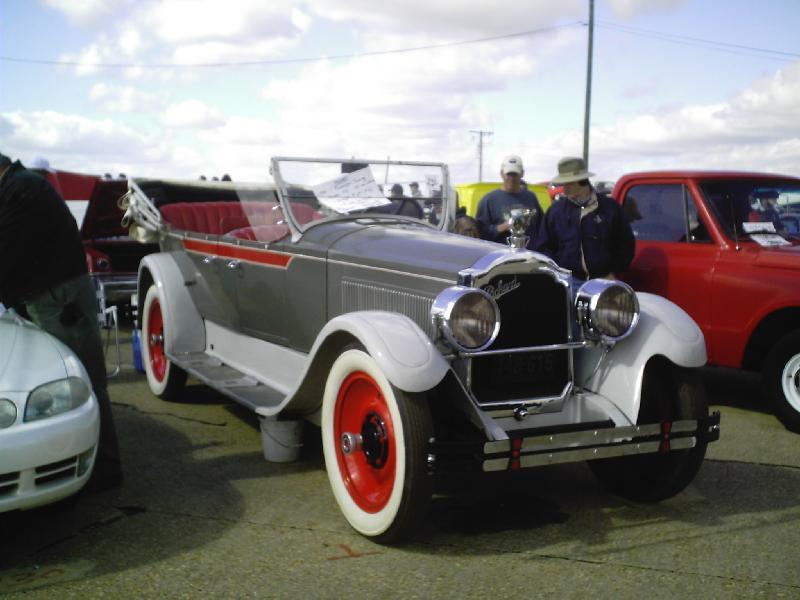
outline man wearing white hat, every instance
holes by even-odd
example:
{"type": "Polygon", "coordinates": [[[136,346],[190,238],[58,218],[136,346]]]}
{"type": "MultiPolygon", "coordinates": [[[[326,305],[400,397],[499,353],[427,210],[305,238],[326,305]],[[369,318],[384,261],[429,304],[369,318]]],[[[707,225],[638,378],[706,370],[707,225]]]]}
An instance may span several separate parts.
{"type": "Polygon", "coordinates": [[[535,195],[522,186],[522,178],[524,171],[522,160],[519,156],[509,155],[504,158],[501,167],[502,188],[487,193],[480,201],[476,213],[476,219],[482,239],[503,243],[509,235],[508,213],[514,209],[523,208],[535,210],[536,214],[532,220],[530,230],[534,231],[543,212],[535,195]]]}
{"type": "Polygon", "coordinates": [[[608,196],[596,193],[589,181],[590,173],[583,158],[567,157],[558,162],[558,175],[552,180],[552,184],[563,184],[565,198],[554,203],[547,212],[535,236],[528,245],[530,249],[544,254],[554,259],[558,265],[571,270],[574,276],[584,279],[592,277],[614,278],[616,274],[627,269],[634,256],[635,240],[629,224],[623,215],[620,206],[608,196]]]}

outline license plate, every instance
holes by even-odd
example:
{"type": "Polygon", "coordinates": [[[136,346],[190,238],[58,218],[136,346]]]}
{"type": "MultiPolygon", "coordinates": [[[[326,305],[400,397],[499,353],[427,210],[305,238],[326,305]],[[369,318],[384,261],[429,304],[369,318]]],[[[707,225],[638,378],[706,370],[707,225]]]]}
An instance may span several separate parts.
{"type": "Polygon", "coordinates": [[[559,371],[558,357],[556,352],[538,352],[527,354],[511,354],[493,357],[490,372],[491,381],[495,384],[550,381],[559,371]]]}

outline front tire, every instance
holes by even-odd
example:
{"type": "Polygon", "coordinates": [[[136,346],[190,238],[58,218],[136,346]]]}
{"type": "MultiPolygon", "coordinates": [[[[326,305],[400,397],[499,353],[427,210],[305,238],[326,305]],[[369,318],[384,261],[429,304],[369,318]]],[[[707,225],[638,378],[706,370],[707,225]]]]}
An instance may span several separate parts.
{"type": "Polygon", "coordinates": [[[149,387],[153,394],[165,400],[173,401],[177,399],[184,387],[187,377],[187,372],[174,365],[166,356],[164,349],[164,337],[165,323],[162,308],[162,299],[156,285],[151,285],[146,294],[143,311],[142,328],[142,342],[141,347],[143,363],[149,387]]]}
{"type": "Polygon", "coordinates": [[[373,358],[361,348],[350,348],[342,352],[331,367],[324,392],[321,423],[322,442],[326,468],[334,496],[348,523],[361,534],[381,543],[395,542],[409,535],[426,512],[431,493],[427,464],[427,446],[432,430],[430,412],[424,395],[406,393],[391,385],[373,358]]]}
{"type": "MultiPolygon", "coordinates": [[[[695,447],[682,450],[674,450],[664,453],[638,455],[589,461],[589,467],[605,489],[617,495],[638,502],[656,502],[672,497],[684,489],[694,479],[706,454],[707,442],[699,439],[695,447]]],[[[641,403],[637,424],[646,424],[689,419],[700,419],[708,416],[708,403],[702,382],[695,370],[679,367],[663,359],[655,359],[646,365],[642,387],[641,403]]]]}
{"type": "Polygon", "coordinates": [[[770,351],[766,358],[762,372],[764,385],[776,415],[786,428],[792,431],[800,433],[800,331],[794,331],[784,336],[770,351]]]}

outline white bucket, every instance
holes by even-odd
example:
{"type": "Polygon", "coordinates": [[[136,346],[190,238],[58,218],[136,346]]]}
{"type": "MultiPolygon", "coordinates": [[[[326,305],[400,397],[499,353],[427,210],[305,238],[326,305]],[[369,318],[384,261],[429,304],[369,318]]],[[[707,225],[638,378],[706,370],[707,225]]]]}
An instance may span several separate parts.
{"type": "Polygon", "coordinates": [[[262,448],[264,457],[269,462],[291,462],[297,460],[302,446],[302,437],[303,421],[278,420],[273,417],[267,417],[259,416],[260,424],[262,448]]]}

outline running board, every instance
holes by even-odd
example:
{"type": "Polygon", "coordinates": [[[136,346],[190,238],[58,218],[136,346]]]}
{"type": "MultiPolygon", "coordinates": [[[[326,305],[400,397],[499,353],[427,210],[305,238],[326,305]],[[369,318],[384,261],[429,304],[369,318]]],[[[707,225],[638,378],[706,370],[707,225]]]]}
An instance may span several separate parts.
{"type": "Polygon", "coordinates": [[[254,410],[261,407],[272,408],[278,406],[285,399],[285,394],[224,363],[219,359],[202,352],[171,355],[167,356],[173,363],[201,381],[206,385],[218,391],[236,402],[254,410]]]}

